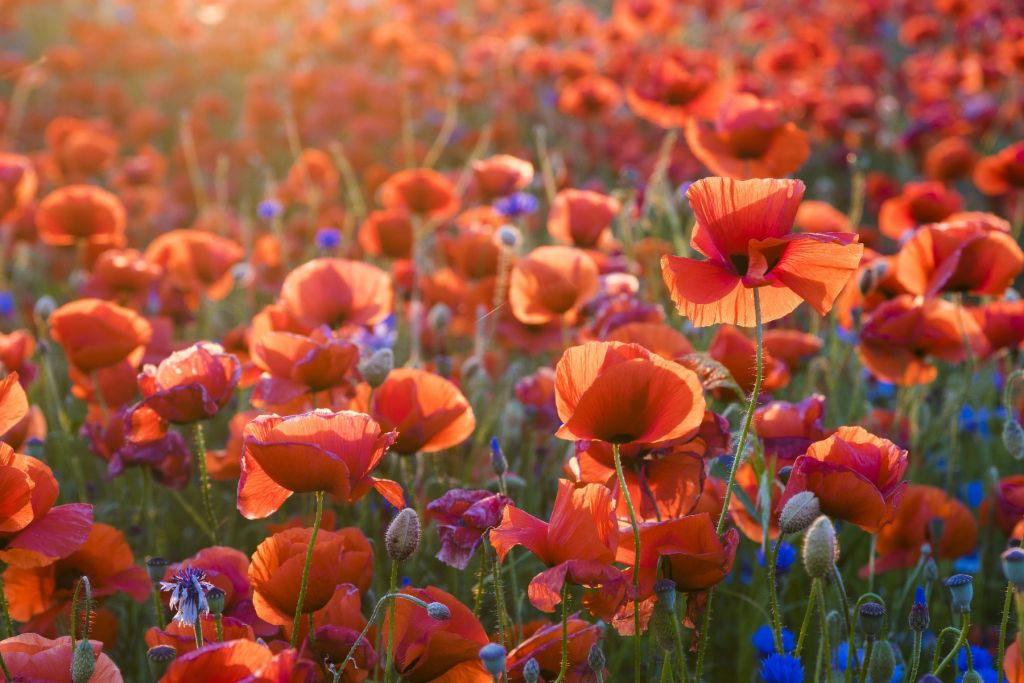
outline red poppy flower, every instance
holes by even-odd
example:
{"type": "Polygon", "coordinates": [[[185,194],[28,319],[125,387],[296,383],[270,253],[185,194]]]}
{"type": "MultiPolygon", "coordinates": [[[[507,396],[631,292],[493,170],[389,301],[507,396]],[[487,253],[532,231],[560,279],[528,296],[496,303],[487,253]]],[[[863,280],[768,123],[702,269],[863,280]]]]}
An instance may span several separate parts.
{"type": "Polygon", "coordinates": [[[361,638],[361,632],[368,622],[361,612],[361,593],[354,585],[346,584],[338,588],[326,607],[313,615],[315,630],[314,637],[307,642],[312,650],[312,659],[339,667],[346,658],[350,650],[355,646],[353,657],[339,681],[346,683],[361,683],[374,672],[380,657],[370,642],[376,642],[373,634],[376,628],[371,626],[368,636],[361,638]]]}
{"type": "Polygon", "coordinates": [[[28,387],[35,377],[37,368],[31,361],[35,353],[36,345],[34,336],[27,330],[15,330],[7,334],[0,333],[0,369],[7,373],[16,373],[19,381],[23,387],[28,387]]]}
{"type": "Polygon", "coordinates": [[[824,343],[822,339],[816,335],[803,332],[799,330],[776,328],[764,331],[763,340],[765,352],[784,363],[789,368],[794,370],[801,366],[804,359],[814,357],[822,350],[824,343]]]}
{"type": "Polygon", "coordinates": [[[602,484],[586,484],[578,487],[565,479],[559,480],[556,498],[549,522],[545,522],[511,505],[504,508],[501,525],[490,531],[489,539],[502,562],[513,546],[524,546],[550,568],[534,577],[528,588],[529,601],[540,611],[552,612],[561,601],[561,589],[565,582],[590,586],[609,585],[616,594],[624,595],[625,586],[618,571],[611,564],[620,540],[611,491],[602,484]]]}
{"type": "MultiPolygon", "coordinates": [[[[181,624],[176,621],[171,621],[165,628],[151,627],[144,633],[144,640],[147,647],[166,646],[174,648],[179,657],[197,649],[194,625],[190,624],[181,624]]],[[[242,639],[255,641],[255,635],[251,626],[237,619],[230,617],[222,617],[221,624],[223,640],[228,641],[242,639]]],[[[204,642],[209,643],[218,642],[217,619],[212,615],[203,615],[199,620],[204,642]]]]}
{"type": "Polygon", "coordinates": [[[9,430],[21,421],[29,411],[29,406],[27,396],[22,386],[19,382],[19,376],[17,372],[13,372],[0,380],[0,435],[6,434],[9,430]]]}
{"type": "Polygon", "coordinates": [[[968,308],[967,311],[975,321],[985,336],[988,355],[995,354],[1001,350],[1019,347],[1024,340],[1024,300],[1008,300],[991,302],[977,307],[968,308]]]}
{"type": "Polygon", "coordinates": [[[979,519],[986,522],[991,521],[1007,535],[1012,536],[1016,527],[1024,518],[1024,475],[1010,475],[999,480],[995,493],[984,501],[979,512],[979,519]]]}
{"type": "Polygon", "coordinates": [[[978,161],[974,168],[973,179],[976,186],[983,193],[990,196],[1006,194],[1012,190],[1024,187],[1024,142],[1018,142],[1008,146],[995,155],[984,157],[978,161]]]}
{"type": "Polygon", "coordinates": [[[667,361],[637,345],[612,342],[591,342],[567,349],[556,366],[556,406],[563,425],[556,434],[560,438],[570,440],[596,440],[620,444],[633,442],[656,443],[678,438],[697,429],[703,420],[705,404],[702,388],[696,374],[680,365],[667,361]]]}
{"type": "Polygon", "coordinates": [[[605,117],[617,109],[623,99],[622,90],[613,80],[598,74],[588,74],[564,84],[559,92],[557,104],[559,111],[574,117],[588,119],[597,119],[605,117]]]}
{"type": "Polygon", "coordinates": [[[303,324],[312,327],[326,325],[333,328],[343,325],[375,325],[391,314],[393,303],[391,280],[385,271],[366,263],[335,258],[319,258],[308,262],[290,272],[282,285],[280,298],[284,311],[303,324]]]}
{"type": "Polygon", "coordinates": [[[262,519],[276,511],[293,492],[327,491],[343,502],[356,502],[373,487],[396,507],[404,507],[402,488],[393,481],[376,478],[371,474],[395,439],[394,431],[385,432],[369,415],[348,411],[334,413],[324,408],[307,413],[286,417],[263,415],[249,422],[244,431],[241,470],[238,486],[238,510],[248,519],[262,519]]]}
{"type": "MultiPolygon", "coordinates": [[[[708,355],[726,367],[737,383],[746,392],[750,393],[756,379],[756,342],[734,326],[723,325],[718,327],[708,349],[708,355]]],[[[763,368],[762,391],[771,392],[786,386],[790,379],[789,368],[766,351],[763,354],[763,368]]]]}
{"type": "Polygon", "coordinates": [[[472,168],[475,186],[483,201],[489,201],[509,195],[522,189],[529,185],[534,176],[534,168],[530,162],[511,155],[500,154],[485,159],[473,162],[472,168]]]}
{"type": "Polygon", "coordinates": [[[58,308],[49,318],[50,335],[64,349],[70,363],[83,373],[88,374],[126,359],[134,368],[140,362],[152,334],[152,327],[148,321],[131,310],[99,299],[79,299],[58,308]]]}
{"type": "Polygon", "coordinates": [[[759,179],[743,181],[715,177],[696,181],[686,193],[698,221],[690,245],[708,259],[703,261],[681,257],[667,256],[662,258],[662,274],[678,310],[700,327],[721,322],[750,327],[755,323],[752,287],[760,288],[762,323],[784,317],[805,300],[821,315],[825,315],[859,264],[863,246],[855,243],[856,236],[850,233],[790,233],[805,188],[801,181],[759,179]]]}
{"type": "MultiPolygon", "coordinates": [[[[70,674],[76,650],[72,645],[71,638],[67,636],[51,639],[32,633],[26,633],[7,638],[0,642],[0,655],[15,681],[70,681],[70,674]]],[[[124,683],[120,671],[108,655],[102,652],[102,642],[89,640],[96,658],[94,672],[89,679],[90,683],[124,683]]]]}
{"type": "MultiPolygon", "coordinates": [[[[536,660],[541,672],[542,680],[555,680],[560,672],[561,666],[561,624],[545,624],[508,653],[505,661],[509,683],[517,683],[525,680],[523,673],[526,663],[532,659],[536,660]]],[[[567,643],[568,667],[564,681],[568,683],[585,683],[593,679],[595,673],[589,663],[589,655],[591,650],[603,636],[601,627],[571,615],[567,621],[567,643]]]]}
{"type": "Polygon", "coordinates": [[[765,456],[777,458],[786,463],[804,453],[811,444],[827,437],[824,425],[825,397],[819,394],[815,394],[798,403],[791,403],[783,401],[772,401],[758,407],[755,412],[754,427],[757,435],[762,441],[765,456]]]}
{"type": "Polygon", "coordinates": [[[371,211],[359,228],[358,243],[369,255],[394,259],[407,259],[412,257],[413,228],[409,213],[404,207],[371,211]]]}
{"type": "Polygon", "coordinates": [[[558,242],[586,249],[597,248],[611,238],[611,224],[622,208],[621,202],[613,197],[589,190],[575,189],[564,189],[556,195],[548,215],[547,228],[550,235],[558,242]]]}
{"type": "Polygon", "coordinates": [[[962,209],[962,198],[954,190],[946,188],[942,183],[930,181],[906,183],[900,195],[884,200],[879,208],[879,228],[883,235],[898,241],[905,233],[920,225],[941,222],[962,209]]]}
{"type": "MultiPolygon", "coordinates": [[[[875,561],[874,571],[879,573],[898,569],[909,569],[916,565],[926,542],[930,545],[933,557],[939,560],[953,560],[974,551],[978,535],[978,525],[968,507],[941,489],[931,486],[913,484],[907,487],[892,523],[885,526],[878,532],[876,550],[878,556],[875,561]],[[940,529],[938,537],[933,536],[936,529],[940,529]]],[[[860,573],[865,574],[869,568],[863,567],[860,573]]]]}
{"type": "Polygon", "coordinates": [[[11,221],[32,202],[38,189],[38,177],[31,160],[24,156],[5,152],[0,154],[0,223],[6,223],[11,221]]]}
{"type": "Polygon", "coordinates": [[[105,425],[102,420],[86,422],[82,429],[82,434],[90,439],[90,450],[108,461],[107,477],[117,477],[129,466],[147,466],[156,482],[174,489],[182,489],[190,479],[191,452],[182,435],[168,429],[168,424],[149,408],[141,407],[134,410],[121,410],[112,415],[105,425]]]}
{"type": "Polygon", "coordinates": [[[319,205],[331,201],[337,193],[340,180],[340,175],[333,163],[329,154],[319,149],[309,148],[302,151],[289,169],[287,176],[280,190],[280,194],[285,201],[301,202],[310,205],[319,205]]]}
{"type": "Polygon", "coordinates": [[[240,364],[234,355],[225,353],[219,345],[208,342],[198,342],[183,350],[173,353],[157,366],[146,365],[138,377],[139,387],[143,397],[142,405],[154,410],[162,419],[174,424],[186,424],[210,418],[218,413],[231,397],[240,377],[240,364]]]}
{"type": "Polygon", "coordinates": [[[898,281],[910,294],[932,296],[944,292],[962,292],[978,295],[1001,296],[1024,268],[1024,253],[1010,233],[979,221],[961,220],[955,222],[927,225],[914,232],[901,248],[894,264],[898,281]]]}
{"type": "Polygon", "coordinates": [[[823,201],[804,199],[798,208],[794,222],[798,230],[805,232],[849,232],[854,231],[854,226],[850,226],[848,215],[840,211],[831,204],[823,201]]]}
{"type": "Polygon", "coordinates": [[[706,127],[692,117],[686,124],[685,134],[687,142],[696,157],[716,175],[740,179],[759,178],[782,178],[795,172],[807,159],[810,153],[809,136],[790,122],[783,121],[781,104],[747,93],[738,93],[722,101],[713,127],[706,127]]]}
{"type": "Polygon", "coordinates": [[[313,331],[309,336],[273,331],[260,335],[251,345],[252,360],[265,374],[257,385],[252,399],[254,405],[281,405],[286,404],[307,393],[322,391],[342,384],[358,359],[360,350],[355,345],[336,336],[328,329],[321,328],[313,331]]]}
{"type": "Polygon", "coordinates": [[[978,158],[973,146],[967,139],[957,136],[951,136],[942,139],[925,152],[924,163],[924,170],[929,179],[948,183],[954,182],[971,174],[978,158]]]}
{"type": "Polygon", "coordinates": [[[985,338],[973,316],[959,310],[955,304],[935,297],[918,300],[908,295],[903,295],[877,306],[863,324],[857,351],[862,364],[878,379],[903,386],[931,383],[936,378],[938,370],[929,360],[929,356],[953,363],[962,361],[969,350],[964,348],[965,335],[973,355],[984,356],[987,351],[985,338]]]}
{"type": "Polygon", "coordinates": [[[455,186],[446,176],[434,170],[423,168],[402,170],[389,177],[380,187],[381,202],[387,209],[404,209],[412,213],[436,221],[451,217],[457,213],[460,203],[455,186]]]}
{"type": "Polygon", "coordinates": [[[268,646],[252,640],[241,639],[222,642],[208,642],[203,648],[186,653],[172,661],[160,683],[242,683],[246,681],[258,682],[288,680],[302,680],[301,675],[311,675],[306,669],[310,662],[296,663],[294,650],[285,650],[276,655],[268,646]],[[263,677],[264,673],[270,674],[277,671],[283,662],[300,667],[294,674],[300,678],[263,677]]]}
{"type": "Polygon", "coordinates": [[[436,558],[446,564],[461,570],[467,567],[476,549],[480,544],[486,531],[500,523],[503,509],[513,501],[503,495],[481,490],[452,489],[428,504],[427,511],[436,522],[441,545],[436,558]]]}
{"type": "MultiPolygon", "coordinates": [[[[442,621],[431,618],[421,606],[404,599],[394,600],[394,666],[400,677],[410,683],[439,683],[448,681],[462,683],[487,683],[492,677],[483,667],[478,654],[481,647],[489,642],[488,635],[472,611],[453,596],[438,588],[430,586],[424,588],[405,588],[400,591],[428,603],[438,602],[447,606],[451,614],[450,619],[442,621]]],[[[388,633],[392,622],[388,613],[382,628],[388,633]]]]}
{"type": "Polygon", "coordinates": [[[667,360],[672,360],[695,352],[694,348],[684,335],[667,324],[660,322],[630,322],[613,329],[604,341],[609,341],[638,344],[667,360]]]}
{"type": "Polygon", "coordinates": [[[515,318],[523,323],[533,325],[543,324],[556,320],[562,320],[569,324],[573,323],[579,310],[598,290],[599,285],[597,264],[584,252],[571,247],[553,246],[542,246],[533,250],[525,257],[517,261],[512,270],[509,282],[509,304],[515,318]]]}
{"type": "Polygon", "coordinates": [[[89,296],[105,299],[113,300],[120,304],[140,309],[147,303],[146,298],[162,274],[162,268],[144,258],[136,249],[110,249],[99,255],[93,263],[88,279],[83,286],[83,292],[89,296]]]}
{"type": "Polygon", "coordinates": [[[162,268],[163,275],[160,281],[163,288],[183,292],[191,310],[197,310],[202,296],[213,300],[221,300],[229,294],[234,284],[232,268],[244,258],[245,253],[242,247],[234,241],[211,232],[195,229],[173,230],[162,234],[149,243],[144,254],[146,260],[162,268]]]}
{"type": "Polygon", "coordinates": [[[400,368],[392,371],[384,382],[373,394],[369,412],[381,425],[384,430],[398,430],[398,437],[391,450],[403,455],[439,452],[462,443],[472,435],[476,422],[471,406],[457,386],[443,377],[427,371],[413,368],[400,368]]]}
{"type": "Polygon", "coordinates": [[[81,240],[97,247],[115,247],[123,244],[126,219],[125,208],[117,196],[97,186],[83,185],[68,185],[55,190],[42,199],[35,213],[35,219],[40,239],[46,244],[53,246],[70,246],[81,240]]]}
{"type": "Polygon", "coordinates": [[[907,468],[907,452],[888,440],[876,436],[859,427],[840,427],[832,436],[811,445],[805,454],[796,459],[780,505],[782,506],[799,491],[811,491],[818,497],[823,514],[852,523],[871,533],[875,533],[893,519],[907,485],[903,478],[907,468]]]}
{"type": "Polygon", "coordinates": [[[691,116],[713,116],[721,93],[715,67],[712,60],[680,48],[670,48],[660,53],[653,54],[641,60],[626,90],[626,98],[630,107],[638,116],[666,129],[681,128],[691,116]]]}
{"type": "MultiPolygon", "coordinates": [[[[312,528],[292,528],[272,535],[260,543],[253,555],[249,569],[249,578],[254,591],[253,602],[257,615],[266,622],[283,626],[289,632],[293,624],[306,553],[312,528]]],[[[315,612],[326,606],[340,584],[353,584],[362,591],[368,590],[372,578],[374,555],[372,546],[359,529],[352,527],[336,531],[320,530],[316,538],[302,613],[315,612]]]]}
{"type": "Polygon", "coordinates": [[[541,367],[534,374],[526,376],[517,382],[514,388],[515,397],[524,407],[527,415],[534,423],[534,428],[541,432],[554,432],[559,426],[561,422],[558,418],[555,400],[555,371],[549,367],[541,367]]]}

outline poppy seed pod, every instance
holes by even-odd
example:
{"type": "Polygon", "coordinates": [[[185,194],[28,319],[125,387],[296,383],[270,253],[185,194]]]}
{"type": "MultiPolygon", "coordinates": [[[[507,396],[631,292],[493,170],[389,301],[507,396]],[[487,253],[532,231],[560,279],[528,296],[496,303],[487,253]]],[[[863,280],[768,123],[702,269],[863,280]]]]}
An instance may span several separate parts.
{"type": "Polygon", "coordinates": [[[438,602],[432,602],[427,605],[426,610],[427,614],[433,619],[439,621],[447,621],[451,619],[451,611],[445,604],[438,602]]]}
{"type": "Polygon", "coordinates": [[[156,582],[161,581],[165,573],[165,569],[170,564],[167,560],[161,557],[151,557],[146,560],[146,567],[151,581],[156,582]]]}
{"type": "Polygon", "coordinates": [[[162,678],[170,665],[175,659],[177,655],[176,649],[172,646],[168,645],[160,645],[150,648],[147,652],[147,658],[154,680],[158,680],[162,678]]]}
{"type": "Polygon", "coordinates": [[[951,608],[953,612],[962,614],[969,613],[973,596],[973,577],[966,574],[955,574],[945,580],[944,585],[950,590],[951,598],[951,608]]]}
{"type": "Polygon", "coordinates": [[[1002,440],[1005,448],[1014,459],[1021,460],[1024,456],[1024,428],[1016,418],[1012,417],[1004,422],[1002,434],[1002,440]]]}
{"type": "Polygon", "coordinates": [[[224,608],[226,595],[224,591],[216,586],[208,590],[206,596],[210,614],[215,615],[222,615],[224,608]]]}
{"type": "Polygon", "coordinates": [[[834,528],[827,516],[820,516],[811,525],[804,539],[803,558],[805,569],[811,578],[823,578],[829,575],[834,569],[836,560],[838,556],[838,548],[834,528]]]}
{"type": "MultiPolygon", "coordinates": [[[[886,611],[882,604],[875,602],[867,602],[862,604],[859,610],[859,621],[862,632],[869,639],[875,639],[882,633],[886,611]]],[[[887,679],[878,679],[881,680],[889,680],[887,679]]]]}
{"type": "Polygon", "coordinates": [[[387,378],[394,366],[394,356],[391,348],[383,348],[377,350],[368,358],[359,364],[359,370],[368,384],[375,389],[381,386],[387,378]]]}
{"type": "Polygon", "coordinates": [[[816,495],[810,491],[801,491],[786,502],[780,514],[779,529],[782,534],[798,533],[808,528],[820,515],[820,504],[816,495]]]}
{"type": "Polygon", "coordinates": [[[489,643],[480,649],[479,654],[480,659],[485,669],[493,676],[499,676],[505,671],[505,667],[507,651],[506,648],[496,643],[489,643]]]}
{"type": "Polygon", "coordinates": [[[74,650],[71,667],[71,677],[72,683],[88,683],[94,674],[96,666],[96,655],[89,640],[85,639],[80,639],[76,645],[74,650]]]}
{"type": "Polygon", "coordinates": [[[1018,591],[1024,590],[1024,551],[1019,547],[1014,547],[1008,549],[1001,554],[1002,567],[1005,576],[1009,582],[1013,583],[1018,591]]]}
{"type": "Polygon", "coordinates": [[[540,668],[539,664],[535,658],[531,658],[525,663],[523,670],[523,675],[525,683],[536,683],[539,681],[540,673],[540,668]]]}
{"type": "Polygon", "coordinates": [[[872,650],[871,660],[868,664],[868,680],[873,681],[891,681],[896,668],[896,661],[894,652],[892,647],[888,640],[879,640],[875,644],[872,650]]]}
{"type": "Polygon", "coordinates": [[[413,508],[405,508],[399,512],[388,527],[385,534],[385,545],[389,556],[395,562],[403,562],[413,555],[419,546],[421,534],[419,517],[413,508]]]}

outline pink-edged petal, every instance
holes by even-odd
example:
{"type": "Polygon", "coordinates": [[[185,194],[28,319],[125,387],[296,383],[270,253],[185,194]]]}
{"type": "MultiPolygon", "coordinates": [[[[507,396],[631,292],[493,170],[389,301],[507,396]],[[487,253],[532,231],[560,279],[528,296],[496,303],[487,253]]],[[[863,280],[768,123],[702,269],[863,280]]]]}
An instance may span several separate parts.
{"type": "Polygon", "coordinates": [[[93,519],[93,505],[77,503],[54,507],[43,517],[31,523],[8,543],[5,549],[0,552],[0,560],[12,566],[26,569],[46,566],[75,552],[86,540],[92,527],[93,519]]]}

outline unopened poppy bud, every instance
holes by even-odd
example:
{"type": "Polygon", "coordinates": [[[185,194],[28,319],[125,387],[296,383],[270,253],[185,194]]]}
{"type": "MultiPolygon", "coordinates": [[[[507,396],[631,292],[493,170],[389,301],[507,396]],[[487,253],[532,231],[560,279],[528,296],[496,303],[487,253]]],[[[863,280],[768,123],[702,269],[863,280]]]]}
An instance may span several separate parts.
{"type": "Polygon", "coordinates": [[[210,614],[215,615],[222,615],[224,608],[226,595],[224,591],[216,586],[208,590],[206,596],[210,614]]]}
{"type": "Polygon", "coordinates": [[[984,683],[985,679],[975,670],[970,670],[972,671],[965,672],[959,680],[960,683],[984,683]]]}
{"type": "Polygon", "coordinates": [[[507,461],[502,451],[497,437],[492,437],[490,442],[491,458],[491,462],[492,468],[498,477],[504,476],[508,470],[508,466],[507,461]]]}
{"type": "Polygon", "coordinates": [[[926,582],[931,583],[938,579],[938,568],[934,558],[930,557],[926,561],[922,571],[922,576],[926,582]]]}
{"type": "Polygon", "coordinates": [[[509,225],[505,225],[497,230],[497,238],[500,245],[508,249],[513,249],[517,247],[521,241],[522,237],[519,230],[513,226],[509,225]]]}
{"type": "Polygon", "coordinates": [[[673,651],[675,647],[675,632],[677,615],[675,611],[676,595],[676,583],[669,579],[661,579],[655,583],[654,590],[657,597],[653,611],[652,622],[655,638],[661,648],[666,651],[673,651]]]}
{"type": "Polygon", "coordinates": [[[593,672],[603,672],[606,665],[606,659],[603,651],[596,641],[591,647],[588,654],[588,664],[593,672]]]}
{"type": "Polygon", "coordinates": [[[489,643],[480,649],[479,656],[484,667],[493,676],[499,676],[505,671],[505,667],[507,651],[506,648],[496,643],[489,643]]]}
{"type": "Polygon", "coordinates": [[[149,577],[152,582],[157,582],[162,580],[165,573],[166,568],[169,564],[167,560],[161,557],[149,557],[146,561],[146,567],[149,577]]]}
{"type": "Polygon", "coordinates": [[[911,629],[916,632],[921,633],[928,629],[930,622],[930,615],[925,596],[924,588],[918,587],[915,594],[915,600],[911,608],[908,619],[908,624],[911,629]]]}
{"type": "Polygon", "coordinates": [[[413,555],[419,546],[421,533],[419,517],[413,508],[407,507],[399,512],[388,527],[385,534],[385,544],[389,557],[395,562],[403,562],[413,555]]]}
{"type": "Polygon", "coordinates": [[[790,534],[802,532],[810,526],[821,514],[819,499],[812,491],[801,491],[787,501],[780,514],[779,529],[782,534],[790,534]]]}
{"type": "Polygon", "coordinates": [[[946,579],[944,585],[950,590],[951,598],[951,607],[953,612],[963,614],[970,612],[971,604],[973,597],[973,577],[967,574],[956,574],[946,579]]]}
{"type": "Polygon", "coordinates": [[[861,605],[859,611],[859,621],[862,632],[869,639],[875,639],[882,633],[886,611],[882,604],[875,602],[866,602],[861,605]]]}
{"type": "Polygon", "coordinates": [[[1024,458],[1024,428],[1015,417],[1011,417],[1004,422],[1002,434],[1002,440],[1005,448],[1012,457],[1018,460],[1024,458]]]}
{"type": "Polygon", "coordinates": [[[439,602],[432,602],[427,605],[426,610],[427,614],[433,619],[439,621],[448,621],[451,617],[450,609],[444,604],[439,602]]]}
{"type": "Polygon", "coordinates": [[[42,322],[46,322],[52,314],[58,307],[54,298],[49,295],[44,295],[37,300],[33,309],[35,317],[42,322]]]}
{"type": "Polygon", "coordinates": [[[359,370],[368,384],[375,389],[382,385],[394,367],[394,356],[391,348],[382,348],[373,352],[371,356],[360,363],[359,370]]]}
{"type": "Polygon", "coordinates": [[[71,677],[72,683],[88,683],[94,674],[96,666],[96,656],[88,639],[80,639],[75,646],[71,666],[71,677]]]}
{"type": "Polygon", "coordinates": [[[862,294],[866,295],[872,292],[884,278],[888,270],[888,266],[884,260],[879,260],[874,263],[863,270],[860,276],[858,284],[862,294]]]}
{"type": "Polygon", "coordinates": [[[876,642],[872,650],[871,660],[868,664],[868,670],[869,674],[867,680],[872,681],[891,681],[895,672],[896,666],[896,659],[891,645],[888,640],[883,639],[876,642]]]}
{"type": "Polygon", "coordinates": [[[159,645],[151,648],[147,651],[147,658],[151,672],[155,680],[161,679],[170,664],[176,657],[177,653],[174,647],[166,645],[159,645]]]}
{"type": "Polygon", "coordinates": [[[828,517],[820,516],[812,524],[806,534],[803,547],[803,562],[808,575],[813,578],[823,578],[830,575],[834,569],[838,553],[834,527],[828,517]]]}
{"type": "Polygon", "coordinates": [[[525,683],[538,683],[540,675],[540,668],[539,664],[535,658],[530,658],[523,667],[523,675],[525,683]]]}
{"type": "Polygon", "coordinates": [[[1001,557],[1003,572],[1008,581],[1014,584],[1018,591],[1024,591],[1024,551],[1019,546],[1008,549],[1002,553],[1001,557]]]}
{"type": "Polygon", "coordinates": [[[452,311],[445,303],[438,303],[430,308],[428,315],[428,323],[431,329],[437,334],[441,334],[445,332],[450,325],[452,320],[452,311]]]}
{"type": "Polygon", "coordinates": [[[839,642],[845,630],[845,623],[841,614],[835,610],[830,610],[826,617],[826,626],[828,630],[830,639],[834,642],[839,642]]]}

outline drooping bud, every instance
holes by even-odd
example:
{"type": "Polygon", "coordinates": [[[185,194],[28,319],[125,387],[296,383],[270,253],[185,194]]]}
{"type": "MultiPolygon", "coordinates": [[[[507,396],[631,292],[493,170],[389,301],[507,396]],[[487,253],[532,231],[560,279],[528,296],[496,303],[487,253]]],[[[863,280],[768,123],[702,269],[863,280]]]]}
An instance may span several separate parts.
{"type": "Polygon", "coordinates": [[[419,517],[413,508],[407,507],[400,511],[392,521],[385,532],[385,544],[389,557],[395,562],[403,562],[413,555],[419,546],[421,533],[419,517]]]}
{"type": "Polygon", "coordinates": [[[1024,551],[1019,546],[1008,549],[1002,553],[1001,558],[1003,571],[1005,576],[1009,582],[1013,583],[1018,591],[1024,591],[1024,551]]]}
{"type": "Polygon", "coordinates": [[[867,680],[872,681],[891,681],[896,668],[896,658],[892,647],[888,640],[883,639],[876,642],[873,647],[871,659],[868,665],[868,669],[869,675],[867,680]]]}
{"type": "Polygon", "coordinates": [[[71,666],[71,677],[72,683],[88,683],[94,674],[96,666],[96,657],[91,644],[87,639],[80,639],[75,646],[71,666]]]}
{"type": "Polygon", "coordinates": [[[484,667],[489,673],[496,677],[504,673],[507,653],[506,648],[496,643],[489,643],[480,649],[479,656],[484,667]]]}
{"type": "Polygon", "coordinates": [[[944,585],[950,590],[951,598],[951,608],[953,612],[962,614],[969,613],[971,608],[971,602],[973,598],[973,577],[967,574],[956,574],[946,579],[944,585]]]}
{"type": "Polygon", "coordinates": [[[867,602],[862,604],[859,610],[859,621],[862,632],[869,639],[875,639],[882,633],[886,611],[882,604],[875,602],[867,602]]]}
{"type": "Polygon", "coordinates": [[[375,351],[366,359],[361,362],[359,366],[359,370],[363,377],[370,386],[375,389],[382,385],[394,367],[394,356],[391,348],[383,348],[375,351]]]}
{"type": "Polygon", "coordinates": [[[838,554],[838,548],[836,540],[834,527],[828,517],[820,516],[812,524],[806,534],[803,547],[803,562],[808,575],[813,578],[825,578],[833,572],[838,554]]]}
{"type": "Polygon", "coordinates": [[[525,683],[538,683],[540,675],[540,668],[539,664],[535,658],[530,658],[523,667],[523,675],[525,683]]]}
{"type": "Polygon", "coordinates": [[[1005,448],[1012,457],[1018,460],[1024,459],[1024,428],[1015,417],[1011,417],[1004,422],[1002,434],[1002,440],[1005,448]]]}
{"type": "Polygon", "coordinates": [[[916,632],[921,633],[928,629],[930,622],[930,615],[925,595],[925,591],[923,587],[916,588],[914,604],[911,607],[908,619],[908,624],[911,629],[916,632]]]}
{"type": "Polygon", "coordinates": [[[445,604],[438,602],[432,602],[427,605],[426,612],[433,619],[439,621],[448,621],[451,617],[451,611],[445,604]]]}
{"type": "Polygon", "coordinates": [[[789,534],[800,533],[809,527],[821,514],[819,499],[812,491],[801,491],[787,501],[780,514],[779,529],[782,534],[789,534]]]}

